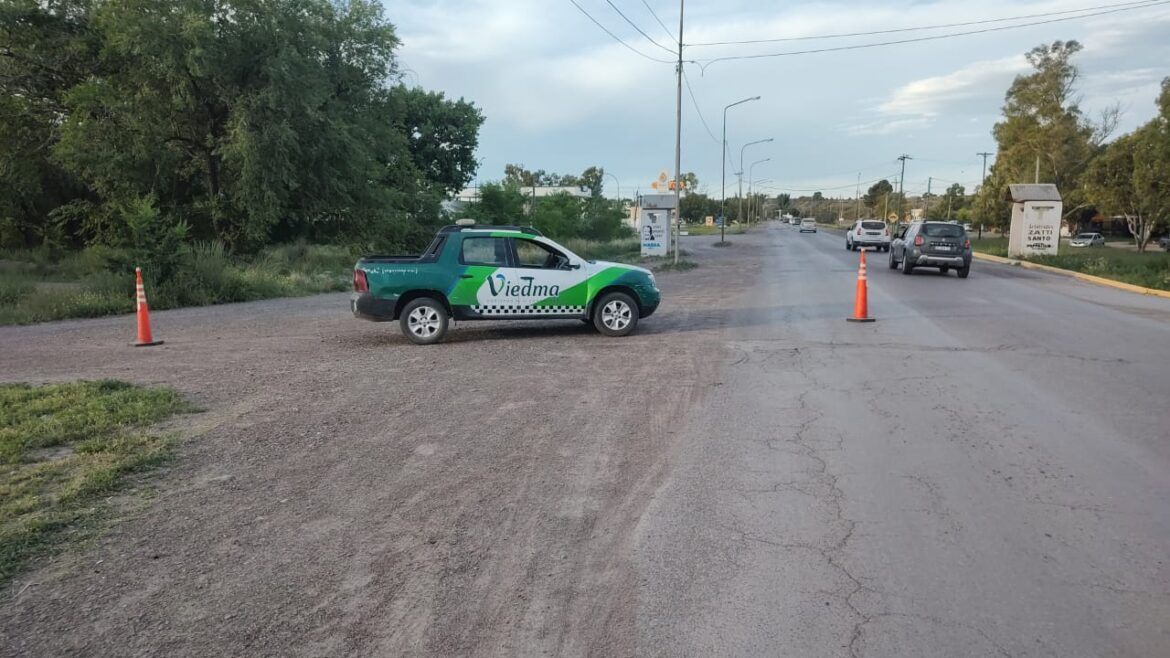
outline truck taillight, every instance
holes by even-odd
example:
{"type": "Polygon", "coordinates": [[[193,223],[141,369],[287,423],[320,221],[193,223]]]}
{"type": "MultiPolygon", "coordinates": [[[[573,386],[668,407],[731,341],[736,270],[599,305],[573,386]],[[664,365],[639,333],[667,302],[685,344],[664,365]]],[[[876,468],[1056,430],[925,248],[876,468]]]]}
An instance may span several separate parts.
{"type": "Polygon", "coordinates": [[[971,243],[970,238],[966,239],[964,244],[964,248],[967,249],[971,248],[971,243]]]}
{"type": "Polygon", "coordinates": [[[888,228],[887,227],[884,231],[884,235],[887,237],[889,237],[890,236],[890,232],[888,228]]]}
{"type": "Polygon", "coordinates": [[[924,244],[924,240],[923,236],[919,235],[915,237],[914,242],[913,241],[914,246],[923,246],[924,244]]]}
{"type": "Polygon", "coordinates": [[[353,275],[353,286],[354,292],[364,293],[369,291],[367,278],[365,272],[359,269],[355,269],[353,275]]]}

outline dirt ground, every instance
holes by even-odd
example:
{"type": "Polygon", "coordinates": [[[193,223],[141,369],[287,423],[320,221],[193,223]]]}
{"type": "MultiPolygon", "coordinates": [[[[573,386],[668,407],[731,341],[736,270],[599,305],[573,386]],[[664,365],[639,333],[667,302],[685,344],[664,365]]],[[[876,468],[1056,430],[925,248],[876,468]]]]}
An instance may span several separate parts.
{"type": "Polygon", "coordinates": [[[673,437],[682,415],[709,396],[727,352],[719,332],[736,318],[738,300],[726,292],[758,274],[761,250],[744,242],[730,249],[713,249],[714,237],[689,239],[699,270],[659,275],[664,304],[631,338],[609,340],[577,322],[463,323],[439,346],[416,347],[401,337],[396,326],[351,319],[346,294],[154,313],[154,335],[167,343],[157,348],[132,349],[132,316],[0,329],[0,380],[41,382],[106,377],[175,387],[206,410],[171,423],[182,435],[177,462],[154,482],[150,499],[119,503],[120,517],[96,540],[67,550],[20,577],[0,597],[0,654],[23,656],[148,656],[629,655],[634,651],[636,578],[629,546],[642,511],[671,466],[673,437]]]}

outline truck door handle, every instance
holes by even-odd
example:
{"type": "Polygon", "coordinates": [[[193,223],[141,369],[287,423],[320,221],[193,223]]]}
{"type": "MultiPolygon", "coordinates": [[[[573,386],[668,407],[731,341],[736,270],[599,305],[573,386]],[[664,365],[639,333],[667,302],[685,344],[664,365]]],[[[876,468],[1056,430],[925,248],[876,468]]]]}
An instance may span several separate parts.
{"type": "Polygon", "coordinates": [[[464,274],[459,276],[460,279],[469,279],[473,278],[473,275],[464,274]]]}

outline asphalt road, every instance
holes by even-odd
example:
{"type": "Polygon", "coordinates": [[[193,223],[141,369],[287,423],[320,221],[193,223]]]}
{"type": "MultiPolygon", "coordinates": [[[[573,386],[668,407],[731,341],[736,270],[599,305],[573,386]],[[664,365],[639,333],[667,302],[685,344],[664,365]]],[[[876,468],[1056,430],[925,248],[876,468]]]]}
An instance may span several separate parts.
{"type": "Polygon", "coordinates": [[[870,254],[870,325],[848,324],[858,260],[837,233],[799,234],[787,226],[768,226],[717,250],[709,237],[686,239],[698,270],[660,275],[664,306],[629,339],[606,339],[575,322],[463,323],[442,346],[413,347],[391,327],[349,319],[343,294],[155,313],[160,348],[131,349],[132,317],[0,329],[0,381],[41,381],[110,377],[175,386],[206,410],[168,426],[184,436],[178,461],[142,495],[118,498],[116,518],[99,535],[40,564],[0,593],[0,656],[514,656],[1170,656],[1170,303],[1016,267],[977,263],[967,281],[922,270],[909,277],[885,268],[885,254],[870,254]]]}
{"type": "Polygon", "coordinates": [[[766,235],[768,263],[748,293],[751,303],[725,337],[735,355],[722,371],[719,391],[693,416],[682,436],[679,461],[640,524],[639,569],[646,581],[639,599],[640,653],[658,655],[819,656],[1170,656],[1170,303],[1006,266],[976,263],[967,281],[922,269],[909,277],[888,268],[886,253],[869,254],[869,299],[873,325],[846,324],[841,302],[856,277],[858,254],[846,251],[841,233],[800,234],[787,227],[773,227],[766,235]]]}

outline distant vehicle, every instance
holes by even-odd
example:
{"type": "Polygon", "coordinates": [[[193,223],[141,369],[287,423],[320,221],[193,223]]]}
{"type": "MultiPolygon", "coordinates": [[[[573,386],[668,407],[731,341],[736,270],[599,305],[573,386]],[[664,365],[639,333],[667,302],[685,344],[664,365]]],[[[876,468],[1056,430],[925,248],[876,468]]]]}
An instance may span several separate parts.
{"type": "Polygon", "coordinates": [[[817,233],[817,224],[815,219],[806,218],[801,220],[800,219],[799,230],[800,233],[809,232],[817,233]]]}
{"type": "Polygon", "coordinates": [[[890,270],[901,266],[903,274],[910,275],[916,267],[937,267],[944,275],[954,268],[960,278],[968,278],[970,271],[972,253],[970,240],[962,226],[945,222],[928,221],[912,223],[898,234],[891,243],[889,263],[890,270]]]}
{"type": "Polygon", "coordinates": [[[871,247],[881,251],[888,250],[891,242],[890,231],[884,221],[875,219],[857,220],[846,234],[846,248],[853,251],[863,247],[871,247]]]}
{"type": "Polygon", "coordinates": [[[1170,251],[1170,236],[1168,236],[1160,239],[1158,243],[1160,247],[1167,251],[1170,251]]]}
{"type": "Polygon", "coordinates": [[[789,223],[792,225],[798,225],[800,222],[800,218],[794,217],[793,217],[789,219],[789,223]]]}
{"type": "Polygon", "coordinates": [[[1088,247],[1105,246],[1105,238],[1099,233],[1081,233],[1072,238],[1068,244],[1072,247],[1088,247]]]}
{"type": "Polygon", "coordinates": [[[963,227],[968,232],[973,230],[973,225],[970,223],[965,223],[964,222],[963,227]]]}
{"type": "Polygon", "coordinates": [[[585,260],[531,228],[475,225],[453,225],[442,228],[421,257],[370,256],[360,259],[354,267],[351,311],[355,317],[376,321],[399,321],[404,335],[415,344],[439,343],[447,332],[450,319],[475,320],[579,319],[593,324],[600,333],[609,336],[626,336],[635,329],[640,318],[649,317],[659,306],[660,293],[652,273],[646,269],[624,264],[585,260]]]}

